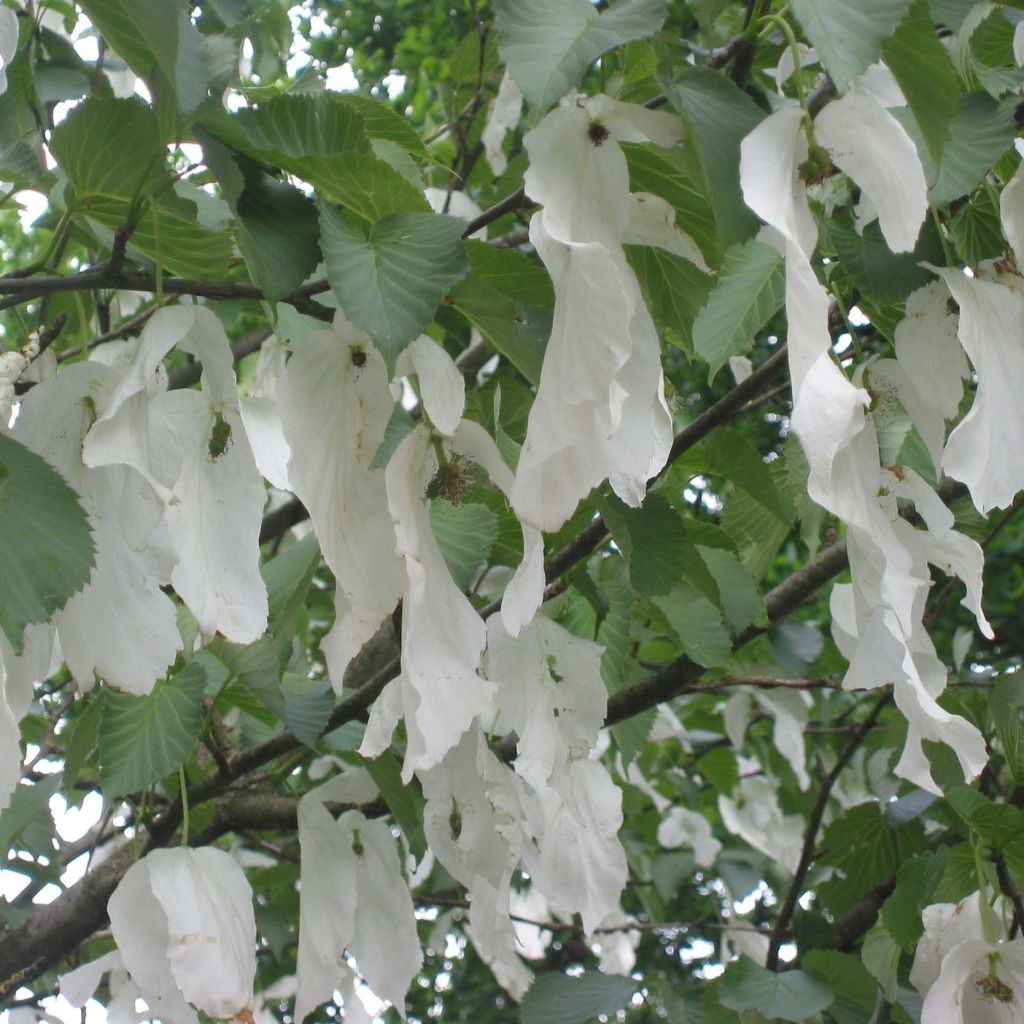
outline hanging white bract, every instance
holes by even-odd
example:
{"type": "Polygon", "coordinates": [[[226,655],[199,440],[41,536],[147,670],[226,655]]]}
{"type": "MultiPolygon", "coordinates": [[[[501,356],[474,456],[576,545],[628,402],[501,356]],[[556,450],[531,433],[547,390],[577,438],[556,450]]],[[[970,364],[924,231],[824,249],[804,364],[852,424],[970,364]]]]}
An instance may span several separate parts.
{"type": "Polygon", "coordinates": [[[672,421],[665,399],[658,336],[622,247],[625,242],[665,246],[704,266],[696,245],[673,226],[674,214],[663,201],[648,196],[640,203],[630,195],[628,169],[619,142],[654,142],[668,147],[682,136],[678,117],[601,97],[580,100],[572,92],[524,139],[531,161],[525,180],[526,193],[544,207],[531,221],[530,237],[552,278],[556,300],[551,333],[512,492],[512,504],[521,519],[545,531],[559,528],[591,489],[607,478],[621,499],[634,506],[642,501],[648,481],[665,465],[672,440],[672,421]]]}
{"type": "Polygon", "coordinates": [[[256,932],[251,889],[237,860],[215,847],[179,848],[152,851],[129,868],[107,903],[111,929],[125,966],[153,1014],[174,1024],[189,1024],[196,1018],[188,1004],[215,1018],[230,1019],[251,1014],[256,963],[256,932]]]}

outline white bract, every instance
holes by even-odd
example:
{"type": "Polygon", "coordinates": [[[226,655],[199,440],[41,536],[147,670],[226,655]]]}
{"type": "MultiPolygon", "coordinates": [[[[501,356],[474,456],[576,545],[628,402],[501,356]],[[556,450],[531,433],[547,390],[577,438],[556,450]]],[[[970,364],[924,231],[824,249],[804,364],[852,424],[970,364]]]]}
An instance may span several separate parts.
{"type": "Polygon", "coordinates": [[[336,578],[335,623],[322,642],[332,685],[340,693],[346,666],[395,606],[402,592],[402,564],[395,551],[395,533],[387,507],[383,469],[372,466],[394,406],[384,361],[367,336],[336,314],[333,330],[312,332],[298,342],[279,385],[278,405],[290,453],[288,472],[292,488],[309,512],[326,561],[336,578]]]}
{"type": "MultiPolygon", "coordinates": [[[[374,993],[394,1004],[404,1018],[404,996],[422,961],[411,897],[402,874],[396,843],[385,821],[368,819],[357,810],[346,811],[336,821],[325,804],[362,795],[347,775],[340,775],[302,798],[299,804],[299,835],[302,863],[300,897],[299,947],[297,964],[298,986],[295,1016],[300,1023],[321,1003],[331,999],[336,989],[348,982],[346,1010],[355,996],[343,962],[346,951],[355,959],[359,972],[374,993]]],[[[362,1008],[357,999],[353,1006],[358,1014],[362,1008]]]]}
{"type": "Polygon", "coordinates": [[[553,324],[511,496],[518,517],[542,530],[555,530],[571,515],[580,499],[606,478],[623,501],[635,506],[642,501],[648,480],[665,465],[672,439],[672,422],[665,399],[658,336],[622,247],[626,241],[667,247],[704,265],[696,245],[673,226],[671,211],[653,197],[631,198],[626,160],[618,143],[651,141],[664,146],[679,141],[681,126],[677,117],[600,97],[581,100],[571,93],[524,139],[531,161],[526,176],[526,192],[544,207],[531,221],[530,237],[552,278],[556,299],[553,324]]]}
{"type": "Polygon", "coordinates": [[[0,9],[0,95],[7,90],[7,68],[14,56],[17,48],[19,31],[17,14],[12,10],[6,7],[0,9]]]}
{"type": "Polygon", "coordinates": [[[178,848],[151,851],[127,870],[108,902],[111,930],[125,966],[153,1014],[174,1024],[191,1024],[196,1018],[189,1004],[214,1018],[229,1019],[252,1011],[256,960],[256,932],[250,885],[237,861],[226,852],[212,847],[178,848]]]}
{"type": "Polygon", "coordinates": [[[921,1024],[1020,1024],[1024,1019],[1024,939],[1007,940],[1006,906],[1001,898],[993,908],[983,903],[983,894],[976,892],[957,904],[933,904],[923,910],[924,934],[917,946],[910,979],[924,999],[921,1015],[921,1024]]]}

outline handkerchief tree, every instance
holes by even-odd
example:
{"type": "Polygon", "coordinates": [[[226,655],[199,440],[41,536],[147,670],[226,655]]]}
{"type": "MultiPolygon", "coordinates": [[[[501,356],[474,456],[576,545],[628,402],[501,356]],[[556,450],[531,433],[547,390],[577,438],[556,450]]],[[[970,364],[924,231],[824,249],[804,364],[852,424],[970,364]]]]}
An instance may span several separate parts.
{"type": "Polygon", "coordinates": [[[674,1021],[934,1024],[1024,1020],[1024,576],[1024,141],[1024,3],[956,0],[459,0],[449,5],[361,0],[0,0],[0,849],[0,1020],[239,1021],[674,1021]]]}

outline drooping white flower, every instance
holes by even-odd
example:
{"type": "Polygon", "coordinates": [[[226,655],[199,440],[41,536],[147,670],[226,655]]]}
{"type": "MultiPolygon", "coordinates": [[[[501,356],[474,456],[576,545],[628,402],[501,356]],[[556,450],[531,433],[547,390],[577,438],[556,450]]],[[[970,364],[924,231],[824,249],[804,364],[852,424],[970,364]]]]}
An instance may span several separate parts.
{"type": "Polygon", "coordinates": [[[130,466],[114,465],[91,468],[83,464],[83,441],[97,411],[106,407],[117,381],[111,368],[89,361],[66,367],[56,379],[37,385],[23,399],[15,436],[57,469],[80,497],[88,515],[96,549],[95,564],[88,583],[54,615],[64,656],[73,675],[84,688],[92,685],[97,674],[116,687],[137,693],[148,693],[172,663],[181,645],[174,604],[160,588],[171,579],[173,560],[168,551],[160,501],[150,484],[130,466]]]}
{"type": "MultiPolygon", "coordinates": [[[[1024,266],[1024,163],[1022,163],[1000,193],[1000,216],[1003,232],[1013,251],[1018,267],[1024,266]]],[[[1024,46],[1024,32],[1019,22],[1014,37],[1015,49],[1020,39],[1020,45],[1024,46]]],[[[1019,154],[1023,152],[1024,140],[1016,139],[1014,144],[1019,154]]]]}
{"type": "Polygon", "coordinates": [[[8,807],[13,793],[20,780],[20,736],[19,723],[28,711],[32,700],[33,685],[46,677],[51,663],[55,629],[49,623],[28,625],[24,633],[24,646],[22,654],[16,656],[5,635],[0,631],[0,813],[8,807]]]}
{"type": "Polygon", "coordinates": [[[212,1017],[228,1019],[252,1010],[256,960],[256,934],[251,888],[235,858],[214,847],[153,850],[129,868],[108,901],[111,930],[125,966],[153,1014],[176,1023],[195,1020],[188,1003],[212,1017]]]}
{"type": "MultiPolygon", "coordinates": [[[[60,995],[76,1008],[84,1008],[95,993],[104,975],[108,976],[110,997],[104,1008],[107,1021],[111,1024],[137,1024],[140,1015],[136,1009],[136,1000],[143,997],[137,985],[129,977],[119,951],[116,949],[59,977],[60,995]]],[[[176,1015],[172,1016],[173,1010],[162,1018],[170,1024],[198,1024],[198,1017],[189,1005],[183,1002],[176,1015]]]]}
{"type": "Polygon", "coordinates": [[[485,716],[500,733],[514,732],[518,737],[515,771],[537,789],[544,787],[566,762],[587,757],[595,745],[606,715],[607,691],[600,675],[601,646],[573,636],[563,626],[540,614],[515,638],[510,636],[499,616],[488,620],[487,649],[484,666],[485,676],[497,686],[493,716],[485,716]]]}
{"type": "Polygon", "coordinates": [[[727,735],[735,751],[742,751],[744,735],[757,710],[766,712],[774,719],[773,742],[776,748],[791,766],[801,789],[805,791],[811,786],[806,767],[806,754],[803,732],[809,717],[808,704],[804,694],[797,691],[780,688],[755,693],[745,690],[732,694],[722,710],[727,735]]]}
{"type": "Polygon", "coordinates": [[[494,687],[477,674],[487,637],[484,622],[451,577],[430,525],[428,488],[439,467],[431,433],[422,423],[409,433],[389,461],[386,472],[387,502],[394,524],[398,552],[404,560],[406,581],[403,597],[402,647],[402,674],[406,725],[409,735],[404,772],[407,779],[413,771],[436,765],[489,704],[494,687]]]}
{"type": "Polygon", "coordinates": [[[259,571],[259,535],[266,493],[243,422],[229,341],[218,318],[202,306],[178,306],[159,310],[148,322],[116,390],[87,436],[82,457],[92,467],[120,463],[136,467],[149,479],[165,501],[165,516],[177,559],[170,580],[208,637],[218,631],[234,643],[251,643],[265,632],[268,611],[266,589],[259,571]],[[155,368],[174,346],[195,356],[203,365],[200,390],[152,391],[155,368]]]}
{"type": "Polygon", "coordinates": [[[585,932],[593,932],[606,918],[620,910],[620,898],[628,876],[627,861],[617,833],[622,825],[621,792],[599,760],[572,760],[556,771],[547,785],[535,789],[524,802],[527,825],[534,842],[524,850],[524,862],[535,884],[551,900],[581,915],[585,932]]]}
{"type": "Polygon", "coordinates": [[[1024,417],[1019,398],[1024,391],[1024,282],[1016,275],[1005,274],[997,280],[970,278],[955,268],[938,270],[960,308],[959,338],[977,373],[977,389],[971,409],[949,436],[942,464],[944,472],[966,484],[976,507],[985,515],[993,508],[1006,508],[1024,486],[1024,417]]]}
{"type": "Polygon", "coordinates": [[[462,418],[465,404],[465,381],[454,362],[441,345],[422,334],[407,346],[398,357],[396,364],[396,376],[416,375],[420,388],[424,412],[438,432],[447,436],[454,432],[462,418]]]}
{"type": "Polygon", "coordinates": [[[933,904],[923,910],[924,933],[917,947],[910,979],[924,999],[921,1015],[922,1024],[1018,1024],[1024,1020],[1024,938],[1008,941],[1001,899],[994,908],[982,905],[980,892],[976,892],[957,904],[933,904]]]}
{"type": "Polygon", "coordinates": [[[335,990],[344,980],[343,956],[347,950],[355,959],[361,976],[376,995],[393,1003],[404,1018],[404,996],[422,961],[411,897],[402,874],[395,840],[384,820],[370,820],[357,810],[346,811],[336,821],[324,803],[345,798],[350,781],[341,776],[317,788],[300,801],[298,814],[301,866],[299,945],[297,964],[298,986],[295,1016],[301,1022],[317,1005],[332,998],[335,990]]]}
{"type": "Polygon", "coordinates": [[[605,478],[626,503],[637,506],[644,496],[647,481],[663,467],[671,445],[671,418],[665,400],[658,336],[622,247],[627,238],[672,247],[696,260],[701,254],[665,221],[663,205],[649,198],[639,203],[630,196],[628,170],[619,143],[650,141],[669,146],[680,138],[679,119],[600,96],[579,102],[574,94],[567,97],[524,139],[531,161],[526,177],[526,191],[544,207],[531,221],[530,236],[550,274],[556,298],[552,329],[512,493],[512,503],[520,518],[543,530],[557,529],[573,512],[579,500],[605,478]]]}
{"type": "Polygon", "coordinates": [[[15,12],[9,8],[1,8],[0,13],[0,95],[7,90],[7,68],[14,56],[17,48],[19,32],[18,18],[15,12]]]}
{"type": "Polygon", "coordinates": [[[515,129],[521,116],[523,101],[522,92],[507,71],[503,76],[496,95],[490,106],[481,135],[485,156],[495,177],[501,176],[505,172],[508,162],[502,146],[506,133],[515,129]]]}
{"type": "Polygon", "coordinates": [[[740,837],[751,846],[777,862],[788,872],[793,873],[799,863],[805,823],[800,815],[784,815],[779,806],[777,788],[764,776],[742,778],[733,797],[720,796],[718,802],[723,824],[729,832],[740,837]]]}
{"type": "Polygon", "coordinates": [[[520,829],[519,796],[512,771],[494,756],[479,725],[473,726],[437,766],[419,773],[426,801],[423,817],[426,839],[441,865],[468,890],[470,897],[469,933],[482,959],[490,966],[499,982],[516,999],[522,998],[533,977],[518,955],[515,930],[510,917],[510,884],[525,841],[520,829]]]}
{"type": "Polygon", "coordinates": [[[658,824],[657,837],[658,844],[669,849],[687,846],[693,850],[696,864],[707,869],[713,866],[722,847],[722,843],[713,837],[710,824],[704,815],[680,806],[672,806],[658,824]]]}
{"type": "Polygon", "coordinates": [[[289,477],[294,492],[308,509],[326,561],[336,578],[335,623],[322,642],[332,684],[339,693],[347,665],[396,605],[403,588],[402,562],[395,552],[395,533],[387,506],[383,468],[372,468],[373,459],[384,437],[393,406],[384,360],[367,336],[338,313],[332,330],[312,332],[298,343],[279,385],[278,406],[290,452],[289,477]]]}

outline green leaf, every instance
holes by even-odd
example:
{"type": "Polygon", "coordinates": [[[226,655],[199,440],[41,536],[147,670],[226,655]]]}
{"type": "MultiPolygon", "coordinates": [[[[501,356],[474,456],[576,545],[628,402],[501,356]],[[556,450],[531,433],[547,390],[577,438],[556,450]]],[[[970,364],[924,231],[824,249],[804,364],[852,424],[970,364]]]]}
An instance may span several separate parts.
{"type": "Polygon", "coordinates": [[[988,188],[983,188],[967,203],[960,208],[947,224],[958,255],[965,263],[973,267],[983,260],[1001,257],[1008,246],[1002,235],[1000,212],[988,188]]]}
{"type": "Polygon", "coordinates": [[[723,549],[698,546],[698,550],[717,586],[726,624],[735,634],[751,623],[767,627],[768,623],[763,597],[751,574],[733,553],[723,549]]]}
{"type": "Polygon", "coordinates": [[[536,384],[539,380],[543,355],[551,326],[551,313],[554,303],[553,289],[549,276],[538,262],[513,249],[499,249],[478,240],[467,240],[464,244],[470,267],[470,273],[452,289],[449,298],[452,306],[480,331],[499,353],[507,357],[531,383],[536,384]]]}
{"type": "Polygon", "coordinates": [[[757,231],[758,220],[743,201],[739,180],[740,143],[765,116],[765,112],[727,77],[706,68],[686,68],[677,75],[666,94],[696,139],[704,176],[705,192],[711,199],[719,245],[724,247],[746,240],[757,231]]]}
{"type": "Polygon", "coordinates": [[[788,526],[792,520],[792,511],[777,487],[769,466],[751,442],[736,431],[728,428],[719,428],[701,446],[707,461],[707,473],[720,474],[749,495],[788,526]]]}
{"type": "Polygon", "coordinates": [[[940,162],[944,146],[950,136],[950,126],[959,109],[960,94],[959,81],[948,51],[935,32],[927,0],[916,0],[885,45],[883,51],[884,60],[901,88],[934,164],[940,162]]]}
{"type": "Polygon", "coordinates": [[[725,254],[717,283],[693,324],[693,340],[695,352],[709,364],[709,383],[730,357],[740,354],[749,348],[755,336],[783,304],[785,289],[785,271],[782,256],[772,247],[753,239],[729,248],[725,254]]]}
{"type": "Polygon", "coordinates": [[[941,162],[936,166],[929,156],[916,123],[898,108],[893,112],[916,141],[928,181],[933,182],[929,194],[930,201],[937,205],[947,204],[974,190],[994,163],[1012,146],[1015,129],[1013,104],[1009,102],[998,102],[984,92],[963,94],[959,112],[950,125],[950,137],[943,150],[941,162]]]}
{"type": "Polygon", "coordinates": [[[67,732],[64,778],[66,791],[70,792],[83,765],[97,747],[102,720],[106,690],[100,690],[89,701],[85,709],[71,724],[67,732]]]}
{"type": "Polygon", "coordinates": [[[156,116],[152,108],[138,99],[89,99],[74,108],[60,125],[54,129],[50,146],[51,152],[75,189],[75,203],[71,209],[90,209],[92,196],[131,201],[148,196],[171,181],[166,165],[166,152],[162,145],[156,116]]]}
{"type": "Polygon", "coordinates": [[[651,597],[668,594],[676,584],[685,579],[694,585],[712,602],[718,602],[719,596],[716,583],[696,548],[687,535],[687,530],[680,516],[664,498],[656,494],[649,494],[640,508],[631,508],[614,496],[602,499],[599,505],[606,523],[628,566],[630,580],[634,589],[643,596],[651,597]]]}
{"type": "Polygon", "coordinates": [[[893,254],[884,240],[877,220],[865,225],[860,232],[854,225],[851,216],[845,212],[831,221],[828,227],[828,239],[839,257],[840,265],[855,286],[868,301],[880,305],[903,302],[910,293],[933,279],[933,275],[919,264],[926,261],[944,265],[945,261],[939,238],[932,224],[927,222],[912,253],[893,254]]]}
{"type": "MultiPolygon", "coordinates": [[[[215,279],[224,277],[232,251],[232,241],[227,231],[209,231],[197,222],[197,208],[195,203],[172,192],[165,192],[157,199],[146,204],[128,242],[127,251],[133,255],[143,255],[172,273],[187,277],[215,279]]],[[[114,233],[127,222],[131,212],[128,201],[103,197],[95,197],[89,200],[86,218],[108,248],[112,244],[114,233]]]]}
{"type": "Polygon", "coordinates": [[[0,432],[0,468],[4,482],[0,492],[0,535],[8,539],[4,546],[3,569],[0,573],[0,626],[16,653],[23,651],[23,633],[27,624],[46,621],[88,582],[94,562],[94,547],[88,520],[75,492],[47,462],[16,440],[0,432]]]}
{"type": "Polygon", "coordinates": [[[280,168],[314,185],[329,201],[341,203],[358,216],[372,223],[399,212],[426,212],[430,208],[421,192],[373,152],[369,130],[357,104],[334,102],[329,95],[284,94],[230,116],[221,110],[204,115],[200,123],[204,130],[230,148],[266,166],[280,168]]]}
{"type": "Polygon", "coordinates": [[[805,954],[801,962],[802,966],[811,975],[818,978],[832,990],[836,997],[829,1008],[829,1014],[837,1024],[871,1024],[875,1009],[878,985],[857,956],[832,950],[814,949],[805,954]]]}
{"type": "Polygon", "coordinates": [[[930,868],[935,858],[933,854],[923,854],[910,859],[901,864],[898,870],[895,889],[882,905],[881,918],[888,931],[905,952],[913,952],[923,932],[922,911],[927,902],[926,898],[929,890],[930,868]]]}
{"type": "Polygon", "coordinates": [[[724,974],[718,999],[724,1007],[739,1011],[756,1009],[767,1018],[795,1022],[805,1021],[833,1003],[834,995],[830,988],[817,978],[801,970],[770,971],[744,955],[739,961],[729,966],[724,974]]]}
{"type": "Polygon", "coordinates": [[[279,299],[291,293],[314,272],[320,261],[318,212],[312,200],[287,182],[265,173],[257,164],[245,157],[237,155],[200,129],[199,134],[207,163],[218,179],[221,193],[237,217],[236,237],[253,279],[271,300],[279,299]]]}
{"type": "Polygon", "coordinates": [[[1019,681],[1010,676],[1004,676],[996,680],[989,694],[989,709],[1006,762],[1013,778],[1019,784],[1024,778],[1024,723],[1021,716],[1021,709],[1024,704],[1024,690],[1019,681]]]}
{"type": "Polygon", "coordinates": [[[519,1017],[521,1024],[584,1024],[602,1015],[613,1015],[627,1005],[639,985],[632,978],[616,975],[608,975],[593,971],[585,971],[577,978],[554,972],[539,974],[521,1002],[519,1017]]]}
{"type": "Polygon", "coordinates": [[[638,246],[630,245],[625,247],[628,260],[639,281],[645,302],[655,320],[676,332],[687,346],[692,344],[693,323],[701,307],[705,302],[713,284],[713,279],[687,259],[654,246],[638,246]]]}
{"type": "Polygon", "coordinates": [[[819,58],[840,92],[845,92],[850,82],[880,58],[883,45],[906,14],[911,0],[792,0],[792,9],[819,58]]]}
{"type": "Polygon", "coordinates": [[[190,755],[198,737],[203,718],[202,697],[207,677],[200,662],[192,661],[168,681],[159,681],[148,696],[137,696],[111,691],[107,693],[100,733],[101,785],[105,799],[111,799],[144,789],[180,768],[190,755]]]}
{"type": "Polygon", "coordinates": [[[677,585],[667,596],[654,598],[654,602],[664,615],[686,653],[694,662],[707,668],[717,667],[726,664],[731,653],[731,639],[724,625],[721,612],[705,595],[689,582],[684,582],[677,585]]]}
{"type": "Polygon", "coordinates": [[[281,683],[281,693],[284,699],[284,717],[288,729],[306,746],[313,747],[326,728],[335,700],[333,690],[325,679],[311,680],[301,673],[285,673],[281,683]]]}
{"type": "Polygon", "coordinates": [[[495,21],[499,54],[536,114],[541,114],[577,85],[588,67],[606,51],[632,40],[645,38],[658,30],[665,19],[667,0],[619,0],[600,14],[588,0],[560,0],[559,4],[545,0],[497,0],[495,21]]]}
{"type": "Polygon", "coordinates": [[[371,226],[367,232],[348,215],[326,206],[321,211],[322,247],[329,281],[340,304],[352,322],[371,335],[392,369],[399,352],[423,330],[432,318],[439,303],[449,289],[469,270],[460,239],[465,223],[447,215],[410,213],[391,216],[371,226]]]}
{"type": "MultiPolygon", "coordinates": [[[[45,822],[45,842],[52,834],[52,821],[48,801],[61,787],[62,773],[54,773],[31,785],[21,783],[14,788],[9,805],[0,815],[0,846],[5,852],[13,849],[26,831],[45,822]]],[[[31,846],[35,844],[27,842],[29,837],[25,835],[26,845],[31,846]]],[[[17,859],[11,858],[13,865],[17,865],[17,859]]]]}
{"type": "Polygon", "coordinates": [[[487,562],[498,533],[498,522],[495,513],[485,505],[473,503],[458,505],[446,500],[436,500],[431,504],[430,513],[431,527],[455,583],[462,590],[468,590],[480,567],[487,562]]]}
{"type": "Polygon", "coordinates": [[[365,761],[365,767],[376,785],[415,856],[419,859],[427,849],[422,826],[423,798],[417,781],[405,785],[401,778],[401,767],[395,755],[390,750],[375,759],[365,761]]]}

